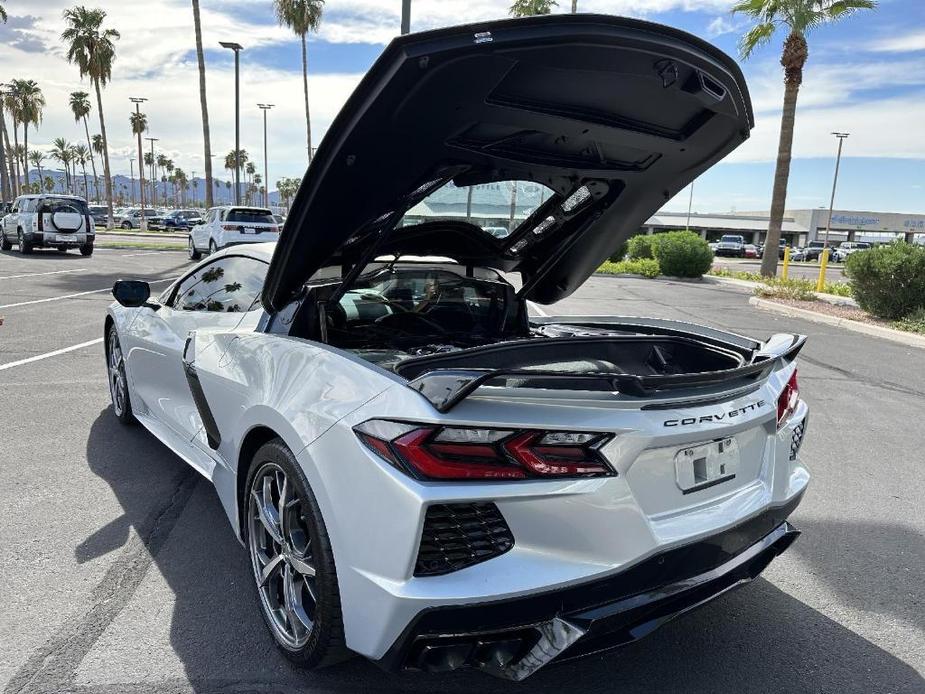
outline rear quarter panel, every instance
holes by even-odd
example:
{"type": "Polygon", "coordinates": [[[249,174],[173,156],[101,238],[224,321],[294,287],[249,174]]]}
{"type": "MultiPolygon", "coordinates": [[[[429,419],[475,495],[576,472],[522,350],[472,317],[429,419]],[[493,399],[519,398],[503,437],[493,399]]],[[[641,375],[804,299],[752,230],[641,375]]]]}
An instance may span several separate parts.
{"type": "MultiPolygon", "coordinates": [[[[399,379],[351,355],[301,339],[272,334],[228,332],[210,334],[204,330],[197,334],[194,366],[219,430],[221,440],[217,451],[211,452],[203,431],[199,432],[192,442],[219,457],[213,480],[228,515],[237,531],[237,476],[242,446],[249,432],[258,427],[267,427],[279,436],[296,455],[341,419],[396,383],[399,379]]],[[[305,472],[324,510],[324,490],[313,483],[318,480],[311,469],[305,472]]]]}

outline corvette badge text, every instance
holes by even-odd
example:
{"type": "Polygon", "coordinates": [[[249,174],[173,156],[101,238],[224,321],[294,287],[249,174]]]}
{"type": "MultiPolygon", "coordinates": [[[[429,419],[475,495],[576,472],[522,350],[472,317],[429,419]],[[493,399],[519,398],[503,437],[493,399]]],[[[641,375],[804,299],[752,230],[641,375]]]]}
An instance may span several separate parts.
{"type": "Polygon", "coordinates": [[[739,408],[716,414],[697,417],[691,417],[679,419],[672,419],[664,421],[663,426],[668,427],[691,425],[700,423],[715,422],[720,422],[726,419],[730,419],[758,409],[767,403],[763,400],[759,400],[739,408]]]}

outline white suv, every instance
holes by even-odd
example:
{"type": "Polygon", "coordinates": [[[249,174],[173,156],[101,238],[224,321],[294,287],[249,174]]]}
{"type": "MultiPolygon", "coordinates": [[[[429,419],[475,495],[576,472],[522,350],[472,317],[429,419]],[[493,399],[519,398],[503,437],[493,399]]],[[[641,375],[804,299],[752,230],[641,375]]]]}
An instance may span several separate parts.
{"type": "Polygon", "coordinates": [[[270,209],[241,206],[220,206],[209,210],[203,223],[195,226],[191,229],[188,242],[188,253],[191,260],[198,260],[203,252],[213,253],[227,246],[245,243],[278,241],[280,228],[270,209]]]}
{"type": "Polygon", "coordinates": [[[92,216],[85,200],[77,196],[40,194],[19,196],[13,204],[11,212],[4,217],[0,229],[0,250],[11,250],[14,242],[22,254],[31,253],[34,248],[56,248],[64,253],[71,248],[77,248],[83,256],[92,256],[95,237],[95,227],[92,216]]]}

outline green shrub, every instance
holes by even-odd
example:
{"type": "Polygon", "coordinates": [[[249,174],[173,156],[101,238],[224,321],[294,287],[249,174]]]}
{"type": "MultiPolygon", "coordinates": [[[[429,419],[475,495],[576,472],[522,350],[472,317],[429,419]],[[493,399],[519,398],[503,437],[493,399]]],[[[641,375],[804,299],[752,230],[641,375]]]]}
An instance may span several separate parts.
{"type": "Polygon", "coordinates": [[[713,276],[738,279],[755,282],[760,282],[764,280],[764,277],[759,273],[731,270],[724,267],[714,267],[709,270],[707,274],[713,276]]]}
{"type": "Polygon", "coordinates": [[[920,308],[909,315],[893,323],[893,327],[903,331],[925,334],[925,308],[920,308]]]}
{"type": "Polygon", "coordinates": [[[801,279],[795,279],[767,278],[763,284],[755,288],[755,294],[761,297],[786,299],[790,300],[813,301],[817,299],[814,291],[815,283],[809,280],[801,279]]]}
{"type": "Polygon", "coordinates": [[[925,247],[915,246],[902,242],[898,242],[872,249],[853,253],[847,257],[845,272],[851,278],[854,296],[861,308],[876,316],[894,320],[910,315],[925,306],[925,247]]]}
{"type": "Polygon", "coordinates": [[[655,247],[657,243],[658,235],[638,235],[629,239],[627,243],[627,248],[629,259],[633,260],[638,259],[652,259],[656,257],[655,252],[655,247]]]}
{"type": "Polygon", "coordinates": [[[650,258],[644,259],[627,260],[616,262],[607,261],[601,265],[597,271],[608,274],[636,274],[644,276],[648,278],[655,278],[660,274],[659,261],[650,258]]]}
{"type": "Polygon", "coordinates": [[[669,276],[699,278],[710,269],[713,261],[713,253],[707,242],[694,232],[686,231],[675,231],[657,235],[657,241],[654,246],[654,252],[660,266],[662,274],[669,276]]]}
{"type": "Polygon", "coordinates": [[[823,288],[823,293],[844,297],[853,297],[853,292],[852,286],[850,283],[842,282],[831,282],[825,281],[823,288]]]}

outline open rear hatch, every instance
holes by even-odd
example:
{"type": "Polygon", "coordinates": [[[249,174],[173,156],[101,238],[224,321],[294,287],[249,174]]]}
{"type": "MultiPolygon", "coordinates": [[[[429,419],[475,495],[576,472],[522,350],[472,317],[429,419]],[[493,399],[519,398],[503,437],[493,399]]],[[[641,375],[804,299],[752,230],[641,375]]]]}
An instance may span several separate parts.
{"type": "Polygon", "coordinates": [[[275,251],[261,300],[270,312],[279,311],[297,296],[304,283],[322,267],[340,265],[346,287],[378,253],[420,253],[422,249],[468,264],[522,274],[521,297],[548,304],[569,295],[630,235],[667,200],[746,139],[754,121],[742,73],[732,59],[707,42],[672,28],[632,19],[592,15],[559,15],[467,25],[395,38],[369,70],[330,127],[303,180],[275,251]],[[407,210],[446,182],[466,185],[505,180],[534,181],[555,192],[507,238],[499,239],[469,223],[395,228],[407,210]]]}

